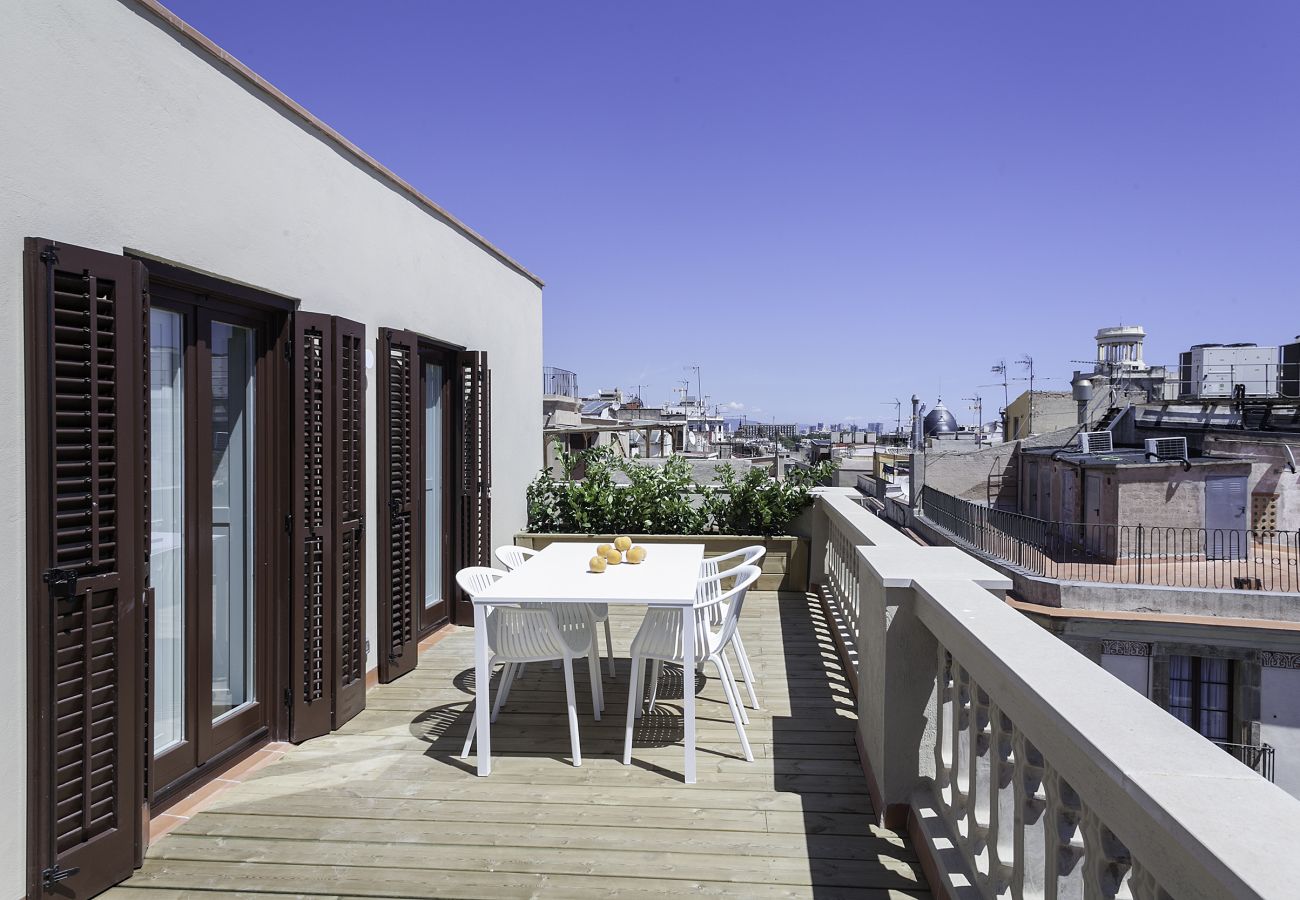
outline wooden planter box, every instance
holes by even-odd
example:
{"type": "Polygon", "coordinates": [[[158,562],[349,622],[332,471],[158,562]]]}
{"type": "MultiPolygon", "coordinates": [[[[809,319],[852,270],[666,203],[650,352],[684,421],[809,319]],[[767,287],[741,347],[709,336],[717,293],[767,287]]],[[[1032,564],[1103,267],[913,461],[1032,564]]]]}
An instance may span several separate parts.
{"type": "MultiPolygon", "coordinates": [[[[755,545],[763,545],[767,551],[761,562],[762,573],[755,587],[763,591],[807,592],[808,588],[809,562],[809,542],[801,537],[787,536],[766,538],[759,536],[703,535],[686,536],[669,535],[629,535],[635,543],[704,543],[706,557],[712,557],[755,545]]],[[[523,532],[516,534],[515,545],[538,550],[556,542],[612,543],[615,535],[555,534],[539,534],[523,532]]]]}

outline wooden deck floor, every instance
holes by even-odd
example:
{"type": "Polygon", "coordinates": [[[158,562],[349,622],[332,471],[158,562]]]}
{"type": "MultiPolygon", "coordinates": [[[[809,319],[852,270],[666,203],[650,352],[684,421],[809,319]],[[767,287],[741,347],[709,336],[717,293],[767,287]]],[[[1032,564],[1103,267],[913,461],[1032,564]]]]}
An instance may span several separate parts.
{"type": "MultiPolygon", "coordinates": [[[[919,865],[907,841],[870,823],[871,805],[854,742],[854,707],[825,621],[815,599],[751,593],[742,622],[762,705],[747,728],[756,761],[745,763],[719,685],[712,677],[703,685],[698,706],[699,784],[681,783],[681,670],[666,670],[657,710],[637,728],[633,767],[620,764],[629,662],[622,658],[615,681],[606,680],[606,716],[592,722],[586,671],[578,674],[583,766],[570,766],[562,674],[548,665],[532,666],[493,727],[494,770],[485,780],[473,774],[474,759],[457,759],[472,709],[472,632],[459,629],[425,652],[416,671],[369,694],[368,709],[337,733],[297,747],[156,843],[136,876],[106,896],[150,898],[228,894],[381,897],[656,897],[695,895],[743,897],[929,897],[919,865]]],[[[640,615],[614,610],[615,652],[626,652],[640,615]]]]}

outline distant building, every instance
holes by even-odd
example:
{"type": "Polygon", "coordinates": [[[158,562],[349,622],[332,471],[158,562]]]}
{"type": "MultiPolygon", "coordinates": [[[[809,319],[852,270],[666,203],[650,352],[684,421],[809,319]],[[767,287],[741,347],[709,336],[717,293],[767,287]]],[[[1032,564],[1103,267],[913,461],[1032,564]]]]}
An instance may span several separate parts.
{"type": "Polygon", "coordinates": [[[737,435],[744,438],[762,438],[773,439],[781,437],[795,438],[797,433],[797,425],[793,423],[744,423],[737,431],[737,435]]]}
{"type": "Polygon", "coordinates": [[[1003,414],[1003,430],[1006,440],[1012,441],[1028,437],[1032,434],[1040,434],[1077,425],[1079,420],[1078,407],[1070,391],[1025,391],[1009,404],[1003,414]]]}

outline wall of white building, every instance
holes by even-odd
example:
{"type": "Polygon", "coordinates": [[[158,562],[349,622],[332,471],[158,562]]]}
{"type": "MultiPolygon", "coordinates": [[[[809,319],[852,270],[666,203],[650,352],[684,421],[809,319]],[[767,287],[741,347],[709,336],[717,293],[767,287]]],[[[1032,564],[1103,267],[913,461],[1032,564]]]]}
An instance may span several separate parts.
{"type": "MultiPolygon", "coordinates": [[[[8,587],[0,645],[0,821],[0,897],[23,893],[26,730],[25,572],[22,260],[23,237],[38,236],[116,253],[128,247],[301,299],[303,308],[364,321],[372,347],[379,326],[406,328],[488,353],[493,372],[493,541],[500,545],[525,524],[524,487],[536,470],[540,443],[541,289],[538,284],[367,167],[229,71],[132,0],[0,0],[0,321],[0,497],[0,573],[8,587]]],[[[368,475],[372,519],[380,496],[375,483],[375,372],[369,381],[368,475]]],[[[368,566],[371,645],[374,641],[375,541],[372,536],[368,566]]]]}
{"type": "Polygon", "coordinates": [[[1275,747],[1275,783],[1293,796],[1300,798],[1300,669],[1264,666],[1261,671],[1260,712],[1260,740],[1275,747]]]}

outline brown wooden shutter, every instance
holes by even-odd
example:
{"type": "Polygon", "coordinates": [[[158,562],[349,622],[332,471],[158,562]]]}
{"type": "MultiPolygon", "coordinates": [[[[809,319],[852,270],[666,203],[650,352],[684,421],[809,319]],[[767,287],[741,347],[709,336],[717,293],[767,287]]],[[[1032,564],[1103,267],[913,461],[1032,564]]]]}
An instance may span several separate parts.
{"type": "Polygon", "coordinates": [[[334,579],[338,613],[335,649],[335,706],[333,727],[338,728],[365,707],[366,646],[365,589],[365,515],[366,495],[365,464],[365,329],[362,324],[335,317],[334,322],[335,453],[334,470],[336,479],[334,579]]]}
{"type": "Polygon", "coordinates": [[[28,893],[32,896],[88,897],[129,876],[141,850],[143,727],[141,720],[141,595],[144,577],[141,399],[143,395],[143,268],[139,262],[105,253],[30,238],[26,245],[27,432],[30,757],[28,893]]]}
{"type": "MultiPolygon", "coordinates": [[[[457,536],[457,568],[491,565],[491,420],[490,375],[486,351],[461,351],[458,356],[460,391],[458,406],[460,439],[459,458],[459,502],[457,536]]],[[[463,624],[472,623],[472,604],[464,592],[456,588],[456,622],[463,624]]]]}
{"type": "Polygon", "coordinates": [[[379,652],[379,680],[387,683],[413,669],[417,662],[416,611],[418,580],[417,536],[415,530],[418,501],[414,473],[420,442],[417,411],[419,407],[418,340],[409,332],[380,329],[378,358],[380,410],[380,495],[379,652]]]}
{"type": "Polygon", "coordinates": [[[332,410],[334,397],[331,375],[332,331],[329,316],[300,312],[294,315],[292,399],[293,425],[291,478],[293,485],[290,642],[292,647],[290,693],[291,718],[290,739],[296,742],[329,732],[332,720],[334,635],[332,625],[333,568],[330,564],[334,539],[332,515],[333,457],[330,436],[336,426],[332,410]]]}

